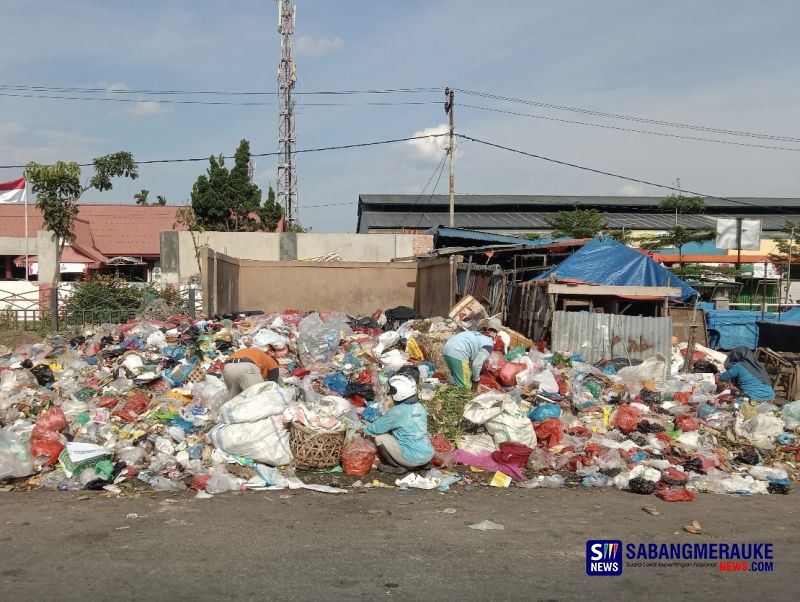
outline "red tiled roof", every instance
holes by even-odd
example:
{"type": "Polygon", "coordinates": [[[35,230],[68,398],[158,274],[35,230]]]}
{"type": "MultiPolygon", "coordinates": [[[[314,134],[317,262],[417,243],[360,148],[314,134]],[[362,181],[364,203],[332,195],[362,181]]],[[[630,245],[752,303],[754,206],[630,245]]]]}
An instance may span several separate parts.
{"type": "MultiPolygon", "coordinates": [[[[119,256],[158,256],[160,252],[160,232],[176,229],[185,231],[185,227],[174,228],[176,206],[105,205],[81,204],[79,208],[79,219],[76,223],[76,240],[75,245],[81,252],[101,261],[108,257],[119,256]]],[[[0,209],[0,237],[23,237],[25,232],[24,205],[16,204],[1,204],[0,209]]],[[[41,215],[34,205],[28,205],[28,226],[29,236],[35,237],[36,231],[43,228],[41,215]]]]}
{"type": "MultiPolygon", "coordinates": [[[[66,263],[84,263],[94,268],[98,267],[96,261],[90,256],[84,254],[72,246],[66,245],[62,251],[61,262],[66,263]]],[[[25,266],[25,256],[23,255],[17,257],[14,261],[15,266],[21,268],[25,266]]],[[[38,255],[33,255],[28,258],[28,262],[33,263],[38,262],[38,255]]]]}

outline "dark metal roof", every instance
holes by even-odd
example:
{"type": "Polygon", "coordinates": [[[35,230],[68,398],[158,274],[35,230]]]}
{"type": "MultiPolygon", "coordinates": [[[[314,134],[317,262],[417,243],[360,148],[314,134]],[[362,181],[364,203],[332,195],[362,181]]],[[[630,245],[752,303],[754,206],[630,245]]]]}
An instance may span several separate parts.
{"type": "MultiPolygon", "coordinates": [[[[530,245],[548,242],[551,240],[534,241],[520,237],[462,229],[439,226],[426,233],[435,235],[437,241],[447,241],[449,245],[457,242],[466,242],[478,245],[482,244],[489,245],[497,244],[530,245]]],[[[437,248],[441,245],[437,244],[437,248]]]]}
{"type": "MultiPolygon", "coordinates": [[[[456,207],[487,208],[491,207],[516,206],[544,209],[555,206],[560,208],[573,206],[579,203],[583,208],[606,207],[624,211],[634,208],[650,209],[657,207],[666,196],[603,196],[581,195],[570,196],[554,195],[470,195],[460,194],[455,197],[456,207]]],[[[800,198],[748,197],[730,197],[730,201],[709,197],[705,197],[706,209],[721,209],[754,212],[758,213],[762,206],[765,210],[778,208],[800,210],[800,198]]],[[[419,195],[387,194],[360,194],[359,205],[406,205],[413,206],[419,203],[419,195]]],[[[449,206],[449,195],[434,195],[425,201],[425,206],[449,206]]]]}
{"type": "MultiPolygon", "coordinates": [[[[456,228],[461,229],[487,231],[520,232],[528,230],[549,231],[548,219],[552,218],[554,212],[484,212],[471,210],[467,212],[457,211],[455,215],[456,228]]],[[[378,230],[396,230],[404,228],[420,230],[426,230],[439,226],[446,226],[449,222],[449,214],[445,211],[435,212],[427,208],[423,213],[410,213],[406,211],[377,211],[365,208],[360,212],[358,232],[363,233],[378,230]]],[[[675,221],[674,215],[666,213],[604,213],[604,221],[609,229],[664,230],[674,225],[675,221]]],[[[762,219],[762,230],[774,232],[781,230],[787,221],[800,218],[800,210],[794,215],[769,215],[726,213],[724,217],[741,217],[749,219],[762,219]]],[[[714,227],[716,216],[702,215],[680,215],[679,222],[682,226],[690,228],[714,227]]]]}
{"type": "MultiPolygon", "coordinates": [[[[529,230],[549,230],[548,221],[554,213],[579,205],[583,208],[593,208],[602,212],[609,229],[666,229],[674,224],[674,214],[658,211],[658,205],[665,197],[508,195],[455,195],[456,211],[455,224],[457,228],[491,231],[519,232],[529,230]]],[[[361,194],[359,198],[357,231],[363,233],[372,230],[427,229],[448,223],[449,196],[445,195],[434,195],[422,203],[417,195],[379,195],[361,194]]],[[[686,227],[714,226],[714,217],[740,217],[763,220],[763,230],[774,232],[780,230],[786,222],[800,219],[800,198],[732,197],[731,201],[709,198],[705,198],[706,210],[704,215],[682,215],[679,222],[686,227]]]]}

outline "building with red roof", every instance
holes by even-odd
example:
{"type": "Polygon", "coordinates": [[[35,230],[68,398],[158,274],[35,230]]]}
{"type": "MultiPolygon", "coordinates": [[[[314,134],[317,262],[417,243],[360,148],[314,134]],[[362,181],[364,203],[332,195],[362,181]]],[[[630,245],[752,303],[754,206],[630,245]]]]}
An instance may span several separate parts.
{"type": "MultiPolygon", "coordinates": [[[[149,280],[155,267],[159,267],[160,249],[160,235],[161,231],[186,230],[185,226],[176,225],[176,206],[155,206],[92,204],[80,204],[78,216],[75,221],[76,241],[64,248],[61,259],[62,280],[74,279],[91,271],[104,274],[118,274],[133,280],[149,280]]],[[[40,211],[31,203],[27,208],[27,240],[25,234],[25,204],[0,204],[0,280],[25,279],[26,254],[30,279],[35,279],[38,272],[37,251],[37,235],[44,227],[40,211]]],[[[38,236],[39,245],[43,239],[38,236]]]]}

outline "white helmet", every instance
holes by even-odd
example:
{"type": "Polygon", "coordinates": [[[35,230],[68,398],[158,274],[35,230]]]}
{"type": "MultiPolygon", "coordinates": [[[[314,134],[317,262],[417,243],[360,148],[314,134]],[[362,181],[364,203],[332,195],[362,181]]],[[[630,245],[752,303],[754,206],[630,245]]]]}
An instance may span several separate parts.
{"type": "Polygon", "coordinates": [[[402,402],[416,395],[417,393],[417,385],[415,381],[407,376],[401,375],[396,375],[392,377],[388,381],[391,397],[396,402],[402,402]]]}

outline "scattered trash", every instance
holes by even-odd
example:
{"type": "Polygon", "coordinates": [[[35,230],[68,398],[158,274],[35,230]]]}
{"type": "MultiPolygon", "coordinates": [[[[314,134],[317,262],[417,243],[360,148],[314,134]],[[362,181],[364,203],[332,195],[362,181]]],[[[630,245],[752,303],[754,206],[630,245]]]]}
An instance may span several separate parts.
{"type": "Polygon", "coordinates": [[[685,531],[692,534],[702,534],[702,528],[699,522],[694,520],[689,524],[684,526],[683,529],[685,531]]]}
{"type": "Polygon", "coordinates": [[[496,523],[489,520],[485,520],[479,523],[468,525],[468,528],[481,531],[498,530],[504,530],[504,525],[496,523]]]}
{"type": "Polygon", "coordinates": [[[646,505],[641,508],[643,511],[651,515],[656,516],[660,515],[661,513],[660,512],[655,506],[651,505],[646,505]]]}

